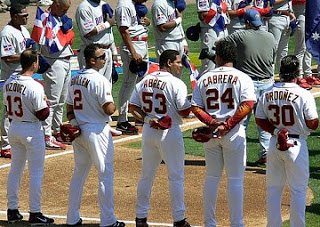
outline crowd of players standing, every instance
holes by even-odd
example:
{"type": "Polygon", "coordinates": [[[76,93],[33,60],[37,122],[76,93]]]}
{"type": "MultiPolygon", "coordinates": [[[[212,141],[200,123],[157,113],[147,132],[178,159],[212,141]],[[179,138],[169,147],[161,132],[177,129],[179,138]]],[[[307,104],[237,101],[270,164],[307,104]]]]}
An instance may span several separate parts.
{"type": "MultiPolygon", "coordinates": [[[[305,1],[270,0],[266,1],[217,1],[198,0],[197,5],[200,31],[202,64],[200,74],[204,75],[218,66],[222,66],[230,62],[223,52],[219,53],[222,60],[217,64],[214,47],[219,40],[232,43],[239,50],[235,67],[249,76],[253,82],[254,96],[248,93],[251,102],[258,100],[262,94],[273,86],[275,68],[280,66],[280,61],[288,54],[288,41],[291,33],[296,36],[295,53],[299,61],[299,79],[294,81],[307,90],[314,86],[320,86],[320,80],[311,73],[311,57],[304,44],[304,15],[305,1]]],[[[78,7],[75,17],[81,39],[80,50],[78,57],[80,68],[84,72],[92,68],[99,72],[108,81],[104,92],[110,96],[113,79],[113,63],[119,60],[112,29],[113,25],[117,25],[121,35],[120,54],[123,65],[123,80],[119,93],[119,101],[118,105],[119,115],[116,129],[123,134],[138,134],[138,129],[127,120],[129,111],[139,120],[149,124],[155,119],[146,116],[142,118],[132,106],[141,107],[142,112],[148,113],[147,107],[140,106],[136,98],[129,98],[135,89],[136,83],[140,81],[148,71],[148,28],[151,24],[146,15],[148,10],[144,4],[147,0],[120,0],[115,10],[103,1],[97,0],[84,0],[78,7]],[[105,61],[100,67],[92,63],[92,59],[105,61]],[[84,52],[89,44],[100,44],[89,51],[84,52]],[[95,56],[97,51],[102,54],[95,56]],[[129,101],[131,107],[128,111],[129,101]]],[[[40,66],[48,64],[43,73],[44,83],[44,93],[49,104],[46,108],[35,109],[37,121],[42,120],[45,146],[50,149],[65,149],[66,147],[62,142],[60,132],[64,106],[68,97],[68,118],[74,127],[79,127],[85,132],[92,133],[95,129],[83,129],[76,114],[86,99],[78,89],[71,95],[69,83],[71,79],[70,58],[73,54],[71,47],[73,41],[72,30],[72,21],[66,14],[71,4],[71,0],[54,0],[49,9],[57,22],[61,24],[61,30],[69,39],[66,45],[57,52],[52,53],[49,46],[42,45],[40,66]]],[[[167,50],[177,51],[166,57],[167,62],[160,64],[160,69],[171,73],[176,77],[182,72],[174,68],[182,61],[176,57],[178,52],[180,57],[188,53],[188,44],[182,24],[182,16],[187,4],[182,0],[156,0],[151,7],[152,22],[156,42],[155,47],[158,62],[167,50]]],[[[13,73],[21,71],[20,55],[23,51],[36,45],[25,28],[28,16],[26,7],[18,4],[10,6],[11,20],[1,32],[1,77],[6,81],[13,73]]],[[[198,118],[209,125],[219,126],[218,131],[223,136],[241,122],[250,111],[229,119],[218,119],[220,123],[208,121],[208,117],[193,107],[193,111],[198,118]]],[[[13,157],[7,133],[13,116],[4,115],[2,126],[1,157],[13,157]]],[[[267,128],[259,128],[259,137],[261,145],[261,154],[258,163],[265,163],[271,135],[267,128]]],[[[185,220],[183,200],[180,205],[173,212],[174,226],[189,226],[185,220]]],[[[147,226],[148,201],[144,201],[144,206],[138,208],[136,221],[143,226],[147,226]]],[[[10,197],[14,202],[9,202],[8,219],[13,217],[11,221],[22,218],[17,209],[17,195],[10,197]]],[[[44,220],[49,223],[53,221],[40,213],[39,203],[35,208],[30,209],[32,222],[44,220]]],[[[178,186],[183,179],[180,168],[180,178],[172,186],[171,192],[174,202],[179,198],[173,195],[184,193],[178,186]]],[[[106,226],[124,226],[114,218],[106,217],[102,214],[101,219],[106,226]]],[[[68,221],[73,224],[81,224],[80,214],[72,210],[68,221]]],[[[229,182],[234,187],[233,191],[242,192],[236,189],[244,183],[242,175],[229,182]]],[[[86,141],[86,145],[78,145],[79,150],[91,144],[102,144],[103,137],[86,141]]],[[[104,179],[105,172],[101,170],[101,193],[109,193],[103,185],[113,179],[104,179]]],[[[110,151],[110,141],[106,146],[95,149],[98,156],[113,158],[113,153],[108,155],[97,153],[104,149],[110,151]]],[[[220,179],[207,177],[207,188],[216,187],[220,179]]],[[[35,185],[39,187],[44,171],[36,169],[35,185]]],[[[110,201],[109,208],[101,204],[101,213],[112,213],[114,201],[110,201]]],[[[115,105],[112,110],[102,106],[103,111],[108,116],[103,122],[110,122],[115,105]]],[[[76,180],[81,175],[82,181],[86,178],[87,172],[79,172],[74,175],[74,187],[79,187],[76,180]]],[[[94,125],[100,123],[101,118],[97,118],[99,122],[93,122],[94,117],[87,114],[83,121],[94,125]]],[[[178,112],[192,107],[182,102],[181,109],[176,110],[179,116],[185,116],[187,111],[178,112]]],[[[97,162],[92,162],[99,169],[106,160],[91,157],[97,162]]],[[[214,218],[208,213],[206,222],[208,226],[214,225],[214,218]]],[[[152,110],[152,104],[146,92],[142,98],[152,110]]],[[[157,100],[161,106],[168,100],[158,95],[157,100]]],[[[241,223],[241,215],[233,213],[236,222],[241,223]]],[[[153,176],[146,180],[142,175],[141,182],[151,183],[153,176]]],[[[12,170],[11,174],[21,175],[22,168],[18,170],[12,170]]],[[[74,206],[80,199],[70,195],[74,206]]],[[[112,129],[106,124],[104,130],[107,135],[112,129]]],[[[98,101],[102,104],[101,94],[96,89],[98,101]]],[[[201,106],[198,99],[193,101],[193,106],[201,106]]],[[[113,99],[104,97],[106,103],[113,103],[113,99]]],[[[139,186],[140,192],[148,194],[143,186],[139,186]]],[[[158,115],[163,109],[156,108],[156,117],[162,117],[158,115]]],[[[241,196],[235,199],[237,204],[241,203],[241,196]]],[[[83,168],[81,161],[76,169],[83,168]]],[[[249,110],[253,108],[251,104],[245,107],[249,110]]],[[[145,157],[152,161],[155,157],[145,157]]],[[[310,117],[317,118],[313,112],[310,117]]],[[[169,173],[172,179],[175,173],[169,173]]],[[[5,105],[10,105],[8,98],[5,105]]],[[[39,193],[33,196],[38,199],[39,193]]],[[[228,97],[225,92],[225,102],[228,97]]],[[[183,150],[183,145],[177,148],[183,150]]],[[[211,204],[207,209],[211,211],[211,204]]],[[[249,116],[244,124],[248,123],[249,116]]],[[[103,164],[103,169],[108,168],[103,164]]]]}

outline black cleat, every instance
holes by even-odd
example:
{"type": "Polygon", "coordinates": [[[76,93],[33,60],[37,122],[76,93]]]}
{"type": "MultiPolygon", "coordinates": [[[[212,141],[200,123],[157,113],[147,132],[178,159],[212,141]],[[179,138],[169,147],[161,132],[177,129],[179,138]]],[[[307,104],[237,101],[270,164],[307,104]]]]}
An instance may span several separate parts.
{"type": "Polygon", "coordinates": [[[185,220],[187,219],[183,219],[183,220],[176,222],[174,222],[173,226],[176,227],[191,227],[191,225],[185,220]]]}
{"type": "Polygon", "coordinates": [[[123,222],[122,222],[117,221],[113,224],[105,227],[125,227],[125,223],[123,222]]]}
{"type": "Polygon", "coordinates": [[[54,223],[54,219],[44,216],[41,212],[31,213],[30,211],[29,222],[31,225],[32,226],[46,226],[51,224],[54,223]]]}
{"type": "Polygon", "coordinates": [[[131,125],[128,121],[124,122],[121,122],[117,124],[116,129],[122,132],[122,134],[127,135],[138,135],[138,130],[135,126],[131,125]]]}
{"type": "Polygon", "coordinates": [[[78,222],[74,224],[67,224],[67,226],[81,226],[82,224],[82,219],[80,218],[78,222]]]}
{"type": "Polygon", "coordinates": [[[262,157],[258,159],[255,163],[256,166],[261,167],[265,167],[267,162],[267,158],[266,155],[263,155],[262,157]]]}
{"type": "Polygon", "coordinates": [[[21,221],[23,218],[23,217],[20,213],[18,209],[8,209],[7,212],[7,217],[8,223],[11,223],[9,224],[21,221]]]}
{"type": "Polygon", "coordinates": [[[137,218],[135,219],[136,225],[136,227],[148,227],[149,225],[147,223],[147,218],[137,218]]]}

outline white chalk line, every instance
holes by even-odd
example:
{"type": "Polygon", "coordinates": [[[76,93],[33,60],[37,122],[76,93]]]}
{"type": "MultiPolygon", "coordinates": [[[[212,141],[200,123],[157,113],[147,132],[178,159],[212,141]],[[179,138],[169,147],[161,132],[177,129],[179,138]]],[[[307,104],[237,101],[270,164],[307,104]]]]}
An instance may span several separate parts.
{"type": "MultiPolygon", "coordinates": [[[[124,142],[134,140],[142,137],[142,133],[138,135],[125,137],[125,138],[116,139],[114,140],[114,144],[121,143],[119,142],[124,142]]],[[[45,159],[47,159],[65,155],[73,153],[73,150],[68,150],[66,151],[48,155],[45,156],[45,159]]],[[[149,225],[156,226],[173,226],[172,223],[162,223],[148,222],[149,225]]],[[[182,127],[188,127],[196,124],[200,124],[198,120],[194,120],[196,121],[188,122],[183,124],[182,127]]],[[[80,217],[85,221],[93,221],[100,222],[100,218],[80,217]]],[[[62,219],[66,219],[66,216],[56,215],[47,215],[52,218],[62,219]]],[[[5,164],[0,166],[0,170],[1,169],[7,168],[11,166],[10,162],[9,164],[5,164]]],[[[119,220],[124,222],[127,224],[135,224],[135,221],[123,220],[119,220]]],[[[1,211],[0,209],[0,214],[6,215],[7,212],[5,211],[1,211]]],[[[27,216],[29,215],[29,213],[21,212],[22,215],[27,216]]],[[[194,226],[197,227],[202,227],[200,226],[194,226]]]]}
{"type": "MultiPolygon", "coordinates": [[[[135,135],[126,137],[124,138],[114,139],[114,144],[116,144],[121,142],[125,142],[133,140],[135,140],[142,137],[142,134],[138,134],[140,135],[135,135]]],[[[48,159],[60,156],[71,154],[74,152],[72,151],[74,150],[70,149],[63,152],[56,153],[47,155],[46,154],[45,159],[48,159]]],[[[199,122],[197,119],[196,121],[188,122],[183,124],[182,127],[186,127],[191,126],[197,124],[199,124],[199,122]]],[[[0,165],[0,169],[2,169],[9,168],[11,165],[11,163],[6,164],[0,165]]]]}

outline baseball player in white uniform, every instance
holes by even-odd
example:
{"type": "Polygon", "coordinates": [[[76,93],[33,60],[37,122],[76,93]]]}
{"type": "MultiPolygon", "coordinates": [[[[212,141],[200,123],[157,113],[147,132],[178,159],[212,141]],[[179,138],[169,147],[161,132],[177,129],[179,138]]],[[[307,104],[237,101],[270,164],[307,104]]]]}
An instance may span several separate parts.
{"type": "Polygon", "coordinates": [[[72,125],[80,127],[81,131],[81,135],[74,140],[72,144],[74,149],[75,169],[71,180],[69,194],[69,204],[67,218],[67,225],[81,225],[82,221],[80,217],[80,209],[83,187],[90,170],[92,163],[98,171],[99,189],[98,196],[100,211],[100,226],[117,227],[123,227],[126,225],[122,222],[118,222],[114,214],[113,177],[113,171],[114,149],[110,127],[108,123],[116,109],[111,92],[111,84],[105,77],[98,72],[104,65],[106,57],[104,46],[99,44],[89,44],[84,50],[84,54],[86,61],[86,68],[81,70],[78,75],[72,78],[68,87],[67,108],[67,115],[68,119],[72,125]]]}
{"type": "Polygon", "coordinates": [[[290,35],[290,31],[289,27],[290,21],[290,17],[289,15],[292,11],[292,4],[291,0],[276,0],[274,6],[274,10],[281,12],[287,11],[287,13],[279,13],[273,14],[273,16],[269,19],[268,24],[268,31],[272,33],[276,41],[277,47],[276,45],[277,51],[277,53],[275,61],[275,65],[279,68],[280,62],[283,57],[287,55],[288,51],[288,43],[290,35]]]}
{"type": "Polygon", "coordinates": [[[9,138],[12,149],[12,157],[11,168],[8,176],[7,191],[8,206],[7,217],[10,223],[22,220],[23,216],[18,212],[19,202],[18,196],[21,178],[25,167],[26,161],[28,161],[30,193],[29,196],[29,208],[30,212],[29,223],[32,225],[41,225],[53,223],[53,219],[43,216],[41,212],[41,189],[44,170],[45,146],[43,129],[40,121],[45,120],[49,115],[49,109],[46,102],[43,86],[32,78],[33,73],[38,70],[38,54],[29,49],[21,53],[20,61],[23,70],[17,74],[13,74],[6,82],[4,86],[4,104],[6,108],[8,116],[11,121],[8,133],[9,138]]]}
{"type": "MultiPolygon", "coordinates": [[[[62,124],[63,114],[63,109],[65,104],[67,92],[67,86],[70,80],[71,76],[71,67],[70,58],[73,54],[71,44],[67,44],[69,45],[65,45],[63,49],[54,53],[50,52],[49,47],[45,45],[41,45],[41,52],[47,61],[51,66],[43,75],[45,93],[50,103],[50,114],[48,118],[43,122],[43,126],[45,131],[45,137],[46,147],[49,149],[66,149],[65,144],[61,143],[62,141],[60,138],[60,125],[62,124]]],[[[61,17],[65,15],[69,8],[71,4],[71,0],[53,0],[53,2],[49,9],[51,14],[56,22],[62,26],[61,17]]]]}
{"type": "Polygon", "coordinates": [[[150,74],[143,78],[136,86],[132,94],[130,101],[129,110],[137,120],[144,122],[142,138],[142,171],[137,190],[136,221],[136,226],[141,227],[148,227],[147,220],[150,204],[149,202],[151,193],[152,186],[156,171],[162,160],[166,163],[168,174],[172,211],[174,226],[185,227],[191,226],[185,219],[184,190],[184,145],[181,131],[179,125],[183,123],[181,117],[185,117],[189,115],[191,105],[187,98],[187,88],[183,81],[178,78],[181,73],[182,67],[181,58],[178,51],[174,50],[165,50],[159,57],[160,70],[150,74]],[[171,128],[162,130],[153,127],[154,122],[164,116],[169,116],[172,120],[172,124],[171,128]]]}
{"type": "MultiPolygon", "coordinates": [[[[27,10],[25,6],[18,4],[14,4],[10,9],[10,15],[11,19],[7,25],[3,29],[0,33],[0,45],[1,67],[1,80],[7,80],[12,73],[21,71],[20,60],[20,55],[22,51],[26,49],[26,41],[30,36],[29,32],[23,25],[27,25],[28,14],[27,10]]],[[[10,158],[11,156],[11,146],[10,146],[7,133],[10,124],[8,119],[4,113],[1,120],[1,157],[5,157],[10,158]]]]}
{"type": "Polygon", "coordinates": [[[310,53],[306,50],[305,37],[305,8],[306,0],[293,0],[292,5],[294,13],[297,18],[299,24],[298,25],[297,30],[294,34],[295,42],[295,47],[294,52],[297,57],[299,60],[299,64],[300,78],[299,78],[297,83],[302,87],[307,89],[311,89],[312,85],[316,87],[320,87],[320,82],[319,78],[312,76],[311,63],[312,57],[310,53]]]}
{"type": "Polygon", "coordinates": [[[85,61],[83,51],[88,44],[92,43],[96,43],[103,44],[105,49],[106,55],[106,63],[102,69],[98,72],[103,75],[112,83],[112,76],[111,78],[112,70],[113,59],[118,55],[117,50],[114,44],[114,38],[113,34],[112,27],[115,23],[115,20],[104,12],[103,11],[105,3],[104,1],[96,0],[83,0],[78,7],[76,13],[76,20],[80,33],[81,42],[80,47],[80,51],[78,55],[79,64],[81,69],[85,67],[85,61]]]}
{"type": "Polygon", "coordinates": [[[299,61],[295,55],[290,55],[282,58],[280,69],[280,82],[274,84],[273,88],[265,92],[259,99],[256,111],[256,121],[258,125],[273,134],[267,155],[267,213],[268,227],[278,227],[282,226],[281,213],[281,198],[285,184],[288,183],[291,197],[290,202],[290,226],[299,227],[306,227],[305,220],[306,195],[309,176],[309,161],[307,143],[306,139],[312,130],[316,130],[319,122],[318,117],[317,110],[314,98],[310,92],[300,87],[295,83],[299,74],[299,61]],[[279,142],[282,137],[286,141],[279,142]]]}
{"type": "Polygon", "coordinates": [[[124,134],[137,134],[137,128],[128,122],[128,103],[132,92],[136,83],[137,79],[137,75],[129,70],[129,65],[132,59],[138,64],[144,61],[148,61],[148,48],[147,41],[148,37],[147,28],[143,24],[139,24],[135,8],[134,3],[143,3],[148,0],[119,0],[115,11],[116,19],[118,28],[123,41],[120,46],[120,52],[121,58],[123,62],[123,74],[124,78],[119,92],[119,102],[118,100],[119,114],[117,127],[116,129],[120,131],[124,134]]]}
{"type": "MultiPolygon", "coordinates": [[[[226,14],[228,5],[227,1],[223,0],[197,0],[197,7],[198,17],[200,21],[201,33],[200,32],[201,46],[201,52],[207,51],[209,55],[213,56],[215,52],[213,49],[215,46],[215,42],[220,39],[225,37],[228,35],[228,31],[226,28],[226,26],[230,21],[226,14]],[[223,17],[223,22],[221,23],[209,24],[212,19],[217,22],[220,17],[223,17]]],[[[207,58],[201,59],[202,66],[199,73],[201,74],[208,70],[215,68],[214,62],[207,58]]]]}
{"type": "Polygon", "coordinates": [[[271,2],[274,0],[250,0],[252,1],[244,0],[228,0],[228,14],[230,18],[230,23],[228,26],[228,30],[229,34],[231,34],[238,30],[242,30],[245,29],[245,22],[243,18],[243,16],[246,10],[251,8],[253,7],[257,10],[258,10],[262,17],[268,15],[267,17],[263,17],[263,25],[259,28],[268,31],[268,19],[272,16],[271,9],[271,2]]]}
{"type": "Polygon", "coordinates": [[[182,13],[175,6],[175,0],[158,0],[153,3],[151,10],[154,29],[154,33],[156,41],[156,53],[158,60],[161,53],[165,50],[177,50],[182,57],[183,54],[188,52],[188,46],[182,25],[182,13]]]}
{"type": "Polygon", "coordinates": [[[205,227],[212,227],[217,226],[216,215],[216,203],[219,183],[224,167],[228,180],[228,196],[230,215],[230,226],[244,226],[243,219],[243,186],[244,172],[246,164],[246,137],[245,128],[243,124],[245,118],[252,110],[256,99],[254,91],[254,86],[250,77],[237,69],[233,68],[233,63],[236,59],[236,49],[235,45],[227,41],[218,41],[216,45],[216,64],[220,67],[209,71],[202,75],[198,81],[192,96],[192,112],[204,123],[215,130],[218,138],[212,139],[204,144],[206,167],[206,176],[204,190],[204,195],[205,227]]]}

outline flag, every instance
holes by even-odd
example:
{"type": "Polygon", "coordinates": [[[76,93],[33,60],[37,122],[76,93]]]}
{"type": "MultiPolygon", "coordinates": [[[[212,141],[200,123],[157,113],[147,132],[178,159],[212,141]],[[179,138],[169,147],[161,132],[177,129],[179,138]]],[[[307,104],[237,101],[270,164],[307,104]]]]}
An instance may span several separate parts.
{"type": "Polygon", "coordinates": [[[64,47],[65,46],[69,44],[73,41],[73,36],[69,33],[64,34],[61,29],[60,27],[60,23],[48,12],[43,11],[39,6],[37,9],[36,16],[33,29],[31,34],[31,38],[41,45],[47,46],[49,49],[50,53],[55,53],[61,51],[64,47]]]}
{"type": "Polygon", "coordinates": [[[194,89],[195,88],[197,79],[198,79],[199,73],[195,65],[192,63],[191,62],[189,58],[186,54],[183,54],[182,58],[182,62],[183,66],[187,68],[189,72],[190,81],[192,89],[194,89]]]}
{"type": "Polygon", "coordinates": [[[319,65],[320,63],[320,1],[318,0],[308,0],[310,1],[306,1],[305,24],[305,40],[307,49],[317,61],[319,65]]]}
{"type": "Polygon", "coordinates": [[[223,0],[213,0],[211,4],[210,9],[214,10],[216,13],[217,11],[216,15],[212,18],[208,24],[212,27],[218,32],[226,30],[225,29],[225,25],[229,20],[226,14],[227,6],[226,2],[223,0]]]}

